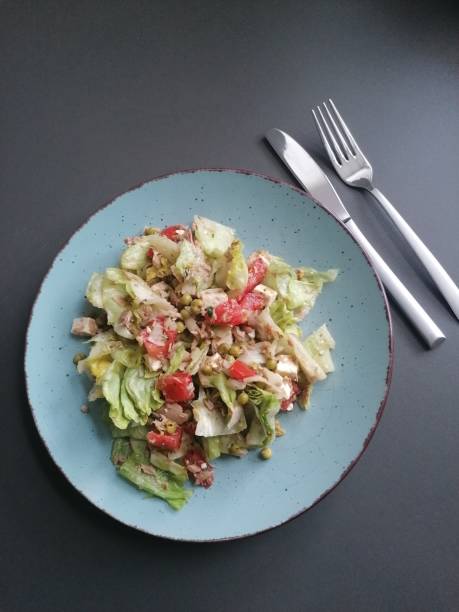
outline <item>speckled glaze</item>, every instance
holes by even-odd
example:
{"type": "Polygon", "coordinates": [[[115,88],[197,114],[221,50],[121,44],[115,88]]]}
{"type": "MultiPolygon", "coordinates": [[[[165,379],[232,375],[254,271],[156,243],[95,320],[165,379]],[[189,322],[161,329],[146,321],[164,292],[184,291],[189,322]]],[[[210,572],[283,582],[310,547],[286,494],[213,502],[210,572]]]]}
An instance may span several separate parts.
{"type": "Polygon", "coordinates": [[[356,243],[340,223],[298,189],[270,178],[243,171],[229,170],[195,170],[164,176],[126,193],[97,212],[72,237],[53,262],[35,302],[27,335],[25,366],[28,394],[37,428],[52,457],[69,481],[93,504],[121,522],[154,535],[178,540],[209,541],[244,537],[278,526],[314,505],[346,475],[365,448],[381,416],[389,386],[392,363],[392,340],[390,319],[385,296],[371,266],[356,243]],[[272,461],[261,461],[255,451],[243,459],[227,458],[215,460],[216,483],[208,490],[195,488],[193,497],[183,511],[175,512],[160,500],[147,498],[119,477],[109,460],[111,440],[95,403],[87,415],[79,410],[85,401],[89,382],[77,374],[71,360],[83,345],[69,334],[72,319],[87,310],[83,294],[90,274],[117,263],[124,236],[140,233],[145,225],[160,226],[190,222],[194,214],[204,215],[234,227],[246,246],[246,252],[263,247],[293,263],[321,268],[338,267],[341,272],[336,282],[326,287],[303,326],[307,333],[326,321],[338,345],[334,354],[336,372],[314,388],[311,409],[280,415],[287,435],[275,441],[272,461]]]}

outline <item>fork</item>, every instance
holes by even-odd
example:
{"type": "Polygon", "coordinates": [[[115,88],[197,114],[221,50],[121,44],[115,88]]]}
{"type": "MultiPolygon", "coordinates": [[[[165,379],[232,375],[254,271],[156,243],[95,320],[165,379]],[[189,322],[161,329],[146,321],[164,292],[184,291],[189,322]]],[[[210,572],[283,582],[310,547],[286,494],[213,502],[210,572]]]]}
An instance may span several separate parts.
{"type": "Polygon", "coordinates": [[[324,113],[321,107],[317,105],[317,113],[312,109],[313,117],[325,148],[332,164],[339,177],[347,184],[352,187],[365,189],[370,192],[379,203],[406,240],[415,253],[450,306],[455,315],[459,320],[459,289],[444,268],[420,238],[380,190],[373,186],[373,170],[370,163],[361,150],[356,141],[332,100],[328,100],[333,113],[329,109],[326,102],[323,103],[324,113]]]}

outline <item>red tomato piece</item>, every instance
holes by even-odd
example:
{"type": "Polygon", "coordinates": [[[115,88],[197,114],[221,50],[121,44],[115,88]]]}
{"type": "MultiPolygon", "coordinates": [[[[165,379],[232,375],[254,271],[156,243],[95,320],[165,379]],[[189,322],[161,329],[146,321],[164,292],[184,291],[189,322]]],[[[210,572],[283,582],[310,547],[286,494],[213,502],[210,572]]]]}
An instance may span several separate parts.
{"type": "Polygon", "coordinates": [[[245,293],[252,291],[254,287],[261,283],[265,277],[268,265],[264,258],[258,257],[249,263],[248,270],[248,280],[246,288],[245,293]]]}
{"type": "Polygon", "coordinates": [[[155,317],[149,324],[140,334],[138,338],[139,342],[144,346],[148,354],[153,358],[159,359],[168,357],[172,346],[176,340],[177,334],[176,330],[166,325],[164,321],[164,317],[155,317]]]}
{"type": "Polygon", "coordinates": [[[263,310],[265,306],[265,297],[261,293],[257,292],[248,292],[239,301],[240,307],[250,311],[256,311],[263,310]]]}
{"type": "Polygon", "coordinates": [[[213,316],[209,318],[210,323],[216,325],[225,325],[234,326],[242,324],[247,321],[247,313],[235,299],[228,299],[227,301],[216,306],[213,311],[213,316]]]}
{"type": "Polygon", "coordinates": [[[147,251],[147,257],[152,258],[153,256],[153,249],[151,248],[150,247],[147,251]]]}
{"type": "Polygon", "coordinates": [[[173,374],[168,374],[160,377],[158,381],[158,388],[163,394],[167,402],[187,402],[194,398],[194,386],[192,376],[188,373],[179,371],[173,374]]]}
{"type": "Polygon", "coordinates": [[[153,431],[147,432],[147,440],[149,444],[165,450],[174,451],[179,449],[181,444],[182,436],[182,430],[179,426],[176,431],[172,434],[160,433],[153,431]]]}
{"type": "Polygon", "coordinates": [[[185,226],[180,224],[176,225],[170,226],[161,231],[161,235],[166,237],[175,242],[179,242],[184,237],[186,233],[188,228],[185,226]]]}
{"type": "Polygon", "coordinates": [[[249,377],[256,375],[256,371],[252,368],[240,360],[236,360],[228,369],[228,373],[231,378],[238,380],[242,380],[249,377]]]}

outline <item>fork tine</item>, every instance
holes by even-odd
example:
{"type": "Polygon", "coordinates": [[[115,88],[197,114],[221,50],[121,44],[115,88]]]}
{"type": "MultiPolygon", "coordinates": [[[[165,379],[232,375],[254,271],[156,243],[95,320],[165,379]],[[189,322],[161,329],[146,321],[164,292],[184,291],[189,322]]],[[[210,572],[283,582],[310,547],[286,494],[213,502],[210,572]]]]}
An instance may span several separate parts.
{"type": "Polygon", "coordinates": [[[329,98],[329,102],[340,124],[342,129],[346,135],[348,139],[351,146],[356,154],[359,154],[363,156],[363,154],[356,141],[340,114],[337,108],[332,99],[329,98]]]}
{"type": "Polygon", "coordinates": [[[343,149],[348,158],[354,157],[354,155],[343,136],[342,131],[338,127],[325,101],[323,105],[326,112],[332,124],[336,134],[343,149]]]}
{"type": "Polygon", "coordinates": [[[332,148],[329,143],[316,114],[313,108],[312,113],[318,130],[322,141],[325,148],[332,163],[337,165],[341,167],[341,162],[332,148]]]}
{"type": "Polygon", "coordinates": [[[322,111],[320,106],[318,106],[317,109],[320,115],[321,119],[329,138],[333,144],[337,157],[340,162],[340,164],[344,162],[346,158],[345,157],[326,119],[322,111]]]}

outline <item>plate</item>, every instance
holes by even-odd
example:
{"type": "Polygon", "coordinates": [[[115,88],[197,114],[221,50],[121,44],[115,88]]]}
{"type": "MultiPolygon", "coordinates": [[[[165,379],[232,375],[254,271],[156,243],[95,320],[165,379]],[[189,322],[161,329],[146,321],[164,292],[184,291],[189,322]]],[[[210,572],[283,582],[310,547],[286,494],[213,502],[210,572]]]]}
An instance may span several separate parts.
{"type": "Polygon", "coordinates": [[[95,213],[72,237],[56,257],[36,298],[27,334],[25,365],[28,396],[37,428],[55,463],[76,489],[98,508],[125,524],[157,536],[188,541],[210,541],[244,537],[278,526],[314,505],[347,474],[365,448],[381,416],[389,386],[392,362],[392,334],[386,299],[377,276],[358,245],[340,223],[303,192],[287,184],[246,171],[232,170],[194,170],[169,175],[149,182],[122,195],[95,213]],[[79,411],[86,399],[89,382],[77,374],[71,357],[81,350],[81,341],[69,335],[72,319],[86,311],[85,288],[91,273],[117,264],[124,237],[140,233],[145,225],[162,226],[190,222],[196,213],[234,227],[244,242],[247,253],[262,247],[296,265],[307,265],[321,269],[336,267],[341,270],[336,282],[326,287],[303,325],[306,332],[326,322],[337,342],[334,357],[336,371],[314,389],[311,407],[306,412],[298,409],[280,416],[287,435],[276,440],[271,461],[262,461],[254,450],[241,460],[231,457],[215,460],[215,484],[208,490],[196,487],[189,503],[177,513],[160,500],[146,497],[118,476],[110,461],[111,437],[100,417],[97,405],[92,404],[88,415],[79,411]]]}

